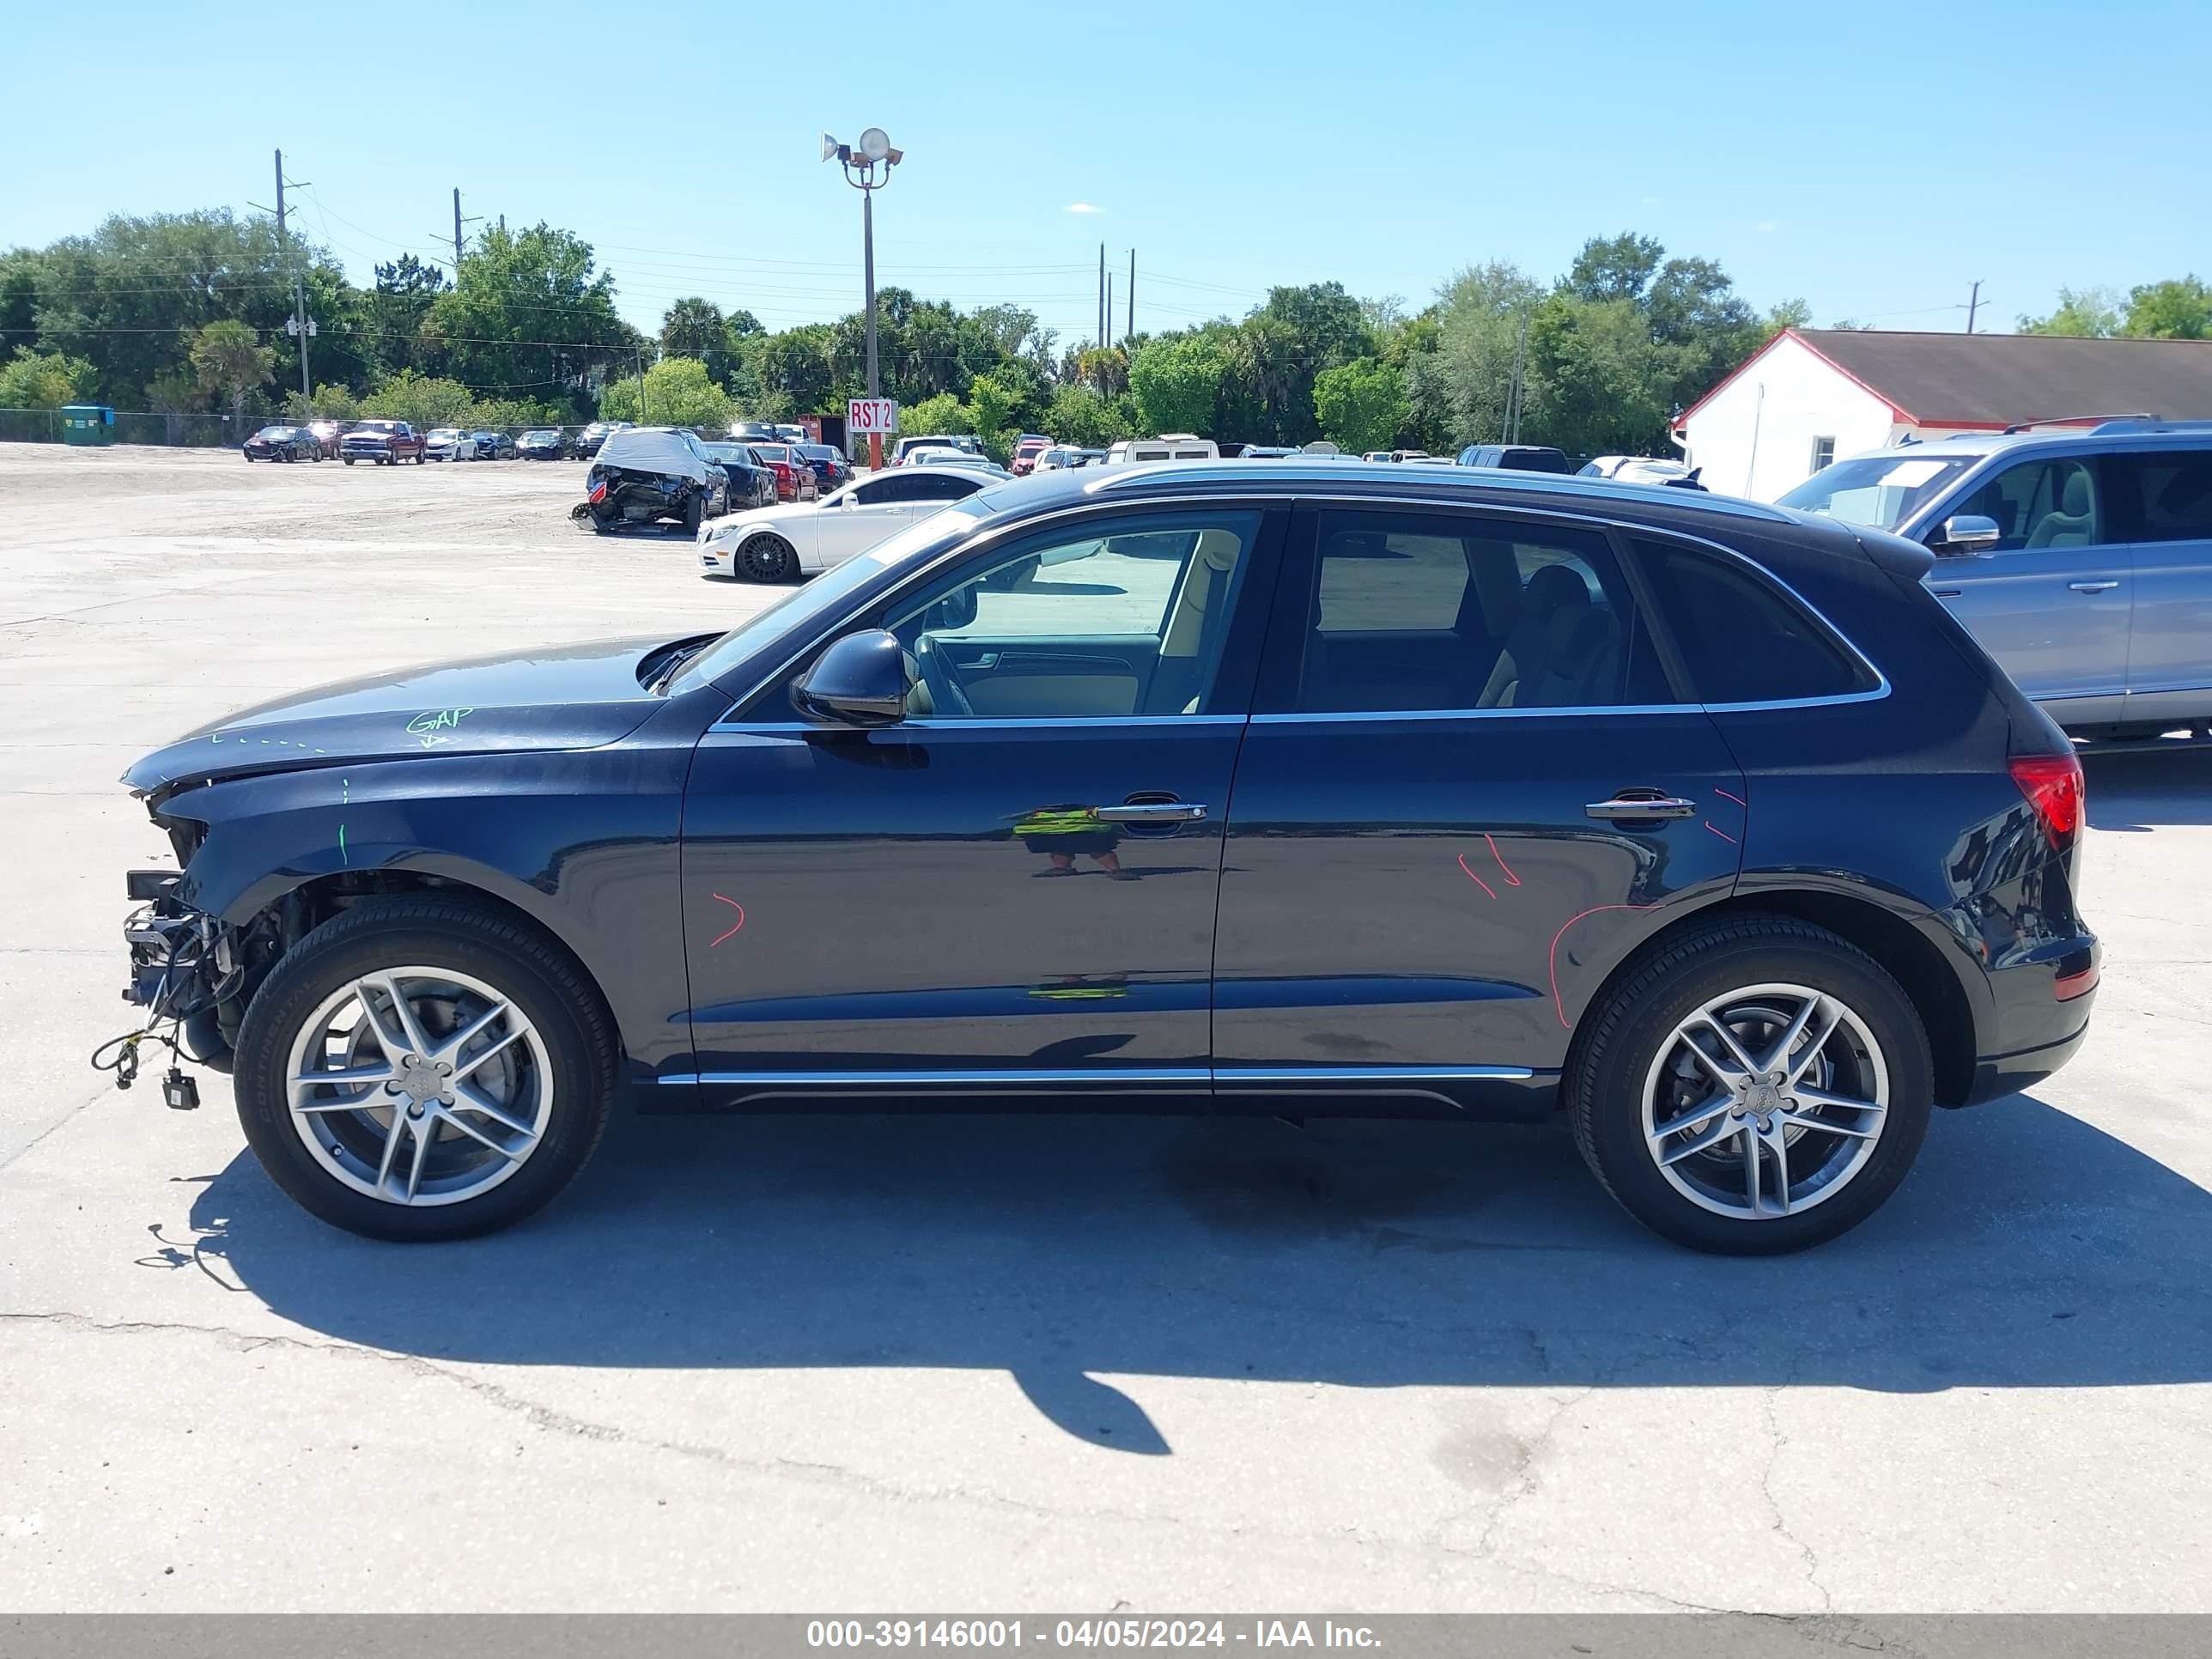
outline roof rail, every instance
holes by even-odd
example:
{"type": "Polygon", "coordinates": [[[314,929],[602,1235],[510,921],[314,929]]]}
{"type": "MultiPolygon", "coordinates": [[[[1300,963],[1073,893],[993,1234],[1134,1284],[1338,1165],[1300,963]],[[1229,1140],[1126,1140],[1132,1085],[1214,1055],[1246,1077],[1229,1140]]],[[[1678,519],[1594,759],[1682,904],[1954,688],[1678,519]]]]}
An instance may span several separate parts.
{"type": "Polygon", "coordinates": [[[2160,417],[2154,413],[2140,411],[2129,413],[2094,413],[2037,418],[2007,425],[2002,434],[2010,435],[2048,425],[2077,425],[2089,422],[2157,422],[2160,417]]]}
{"type": "Polygon", "coordinates": [[[2212,431],[2212,419],[2166,419],[2151,417],[2119,417],[2105,421],[2092,430],[2097,433],[2146,433],[2212,431]]]}

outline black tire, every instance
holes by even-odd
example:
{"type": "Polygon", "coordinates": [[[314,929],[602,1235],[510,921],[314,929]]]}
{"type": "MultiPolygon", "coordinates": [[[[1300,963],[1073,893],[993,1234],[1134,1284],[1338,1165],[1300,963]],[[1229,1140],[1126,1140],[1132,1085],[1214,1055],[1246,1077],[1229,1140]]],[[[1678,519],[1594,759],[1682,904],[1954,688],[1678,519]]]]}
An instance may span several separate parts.
{"type": "Polygon", "coordinates": [[[754,582],[781,583],[795,580],[799,571],[795,550],[787,540],[771,532],[750,538],[738,549],[733,562],[734,573],[754,582]]]}
{"type": "Polygon", "coordinates": [[[240,1124],[259,1162],[280,1188],[310,1212],[336,1226],[368,1237],[400,1242],[440,1241],[480,1235],[514,1224],[553,1199],[574,1179],[596,1148],[609,1120],[616,1077],[617,1040],[599,998],[573,960],[525,925],[463,901],[404,897],[362,902],[308,934],[280,959],[253,997],[240,1032],[233,1075],[240,1124]],[[364,973],[404,963],[449,969],[493,985],[536,1027],[550,1057],[554,1093],[551,1121],[514,1174],[479,1195],[439,1206],[413,1206],[379,1200],[343,1183],[317,1161],[292,1126],[286,1079],[298,1029],[332,993],[364,973]]]}
{"type": "MultiPolygon", "coordinates": [[[[1902,1182],[1924,1137],[1933,1104],[1933,1067],[1926,1031],[1910,999],[1890,975],[1864,952],[1826,929],[1783,916],[1743,916],[1714,923],[1669,938],[1631,965],[1614,988],[1585,1014],[1563,1084],[1563,1096],[1581,1155],[1610,1194],[1638,1220],[1663,1237],[1696,1250],[1729,1255],[1784,1254],[1823,1243],[1850,1230],[1880,1207],[1902,1182]],[[1826,1197],[1791,1213],[1750,1218],[1716,1213],[1684,1194],[1662,1174],[1645,1136],[1643,1110],[1647,1077],[1679,1024],[1698,1009],[1738,989],[1778,981],[1834,996],[1854,1013],[1875,1039],[1888,1077],[1889,1101],[1875,1146],[1861,1167],[1826,1197]]],[[[1814,1146],[1849,1145],[1832,1135],[1814,1146]]]]}
{"type": "Polygon", "coordinates": [[[343,465],[349,467],[354,465],[356,458],[349,455],[341,457],[343,465]]]}
{"type": "Polygon", "coordinates": [[[703,495],[695,491],[686,501],[682,521],[686,534],[696,536],[704,520],[706,501],[703,495]]]}

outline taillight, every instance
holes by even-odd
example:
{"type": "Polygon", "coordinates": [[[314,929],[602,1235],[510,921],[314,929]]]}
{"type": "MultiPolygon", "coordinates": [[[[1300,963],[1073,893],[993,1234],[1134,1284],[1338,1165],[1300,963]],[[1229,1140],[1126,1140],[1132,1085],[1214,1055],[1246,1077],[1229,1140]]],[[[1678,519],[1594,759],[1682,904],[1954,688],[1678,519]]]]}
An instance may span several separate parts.
{"type": "Polygon", "coordinates": [[[606,484],[603,482],[593,484],[587,499],[591,504],[597,505],[603,501],[606,494],[606,484]]]}
{"type": "Polygon", "coordinates": [[[2012,777],[2039,817],[2046,837],[2054,848],[2062,849],[2071,844],[2082,823],[2086,783],[2078,756],[2069,753],[2060,756],[2014,757],[2008,763],[2012,777]]]}

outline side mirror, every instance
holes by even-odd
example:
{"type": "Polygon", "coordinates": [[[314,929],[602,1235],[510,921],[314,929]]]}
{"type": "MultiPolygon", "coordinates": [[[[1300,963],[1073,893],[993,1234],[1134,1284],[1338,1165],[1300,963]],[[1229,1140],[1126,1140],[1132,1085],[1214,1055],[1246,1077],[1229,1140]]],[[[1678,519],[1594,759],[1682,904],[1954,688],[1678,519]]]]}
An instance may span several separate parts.
{"type": "Polygon", "coordinates": [[[2002,538],[2002,531],[1994,519],[1977,514],[1959,514],[1944,520],[1929,544],[1933,551],[1951,556],[1984,555],[1994,549],[2002,538]]]}
{"type": "Polygon", "coordinates": [[[842,636],[830,644],[793,690],[793,703],[808,718],[860,726],[882,726],[902,720],[914,683],[907,667],[904,651],[896,637],[887,630],[872,629],[842,636]]]}

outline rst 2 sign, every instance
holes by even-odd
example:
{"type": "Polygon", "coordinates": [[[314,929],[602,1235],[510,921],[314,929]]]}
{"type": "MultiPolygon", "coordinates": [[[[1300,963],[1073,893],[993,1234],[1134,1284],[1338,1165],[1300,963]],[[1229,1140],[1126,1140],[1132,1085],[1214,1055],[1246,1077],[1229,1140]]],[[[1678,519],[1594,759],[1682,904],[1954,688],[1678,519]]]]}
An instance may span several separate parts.
{"type": "Polygon", "coordinates": [[[848,401],[848,435],[894,434],[898,429],[898,405],[895,400],[885,398],[854,398],[848,401]]]}

